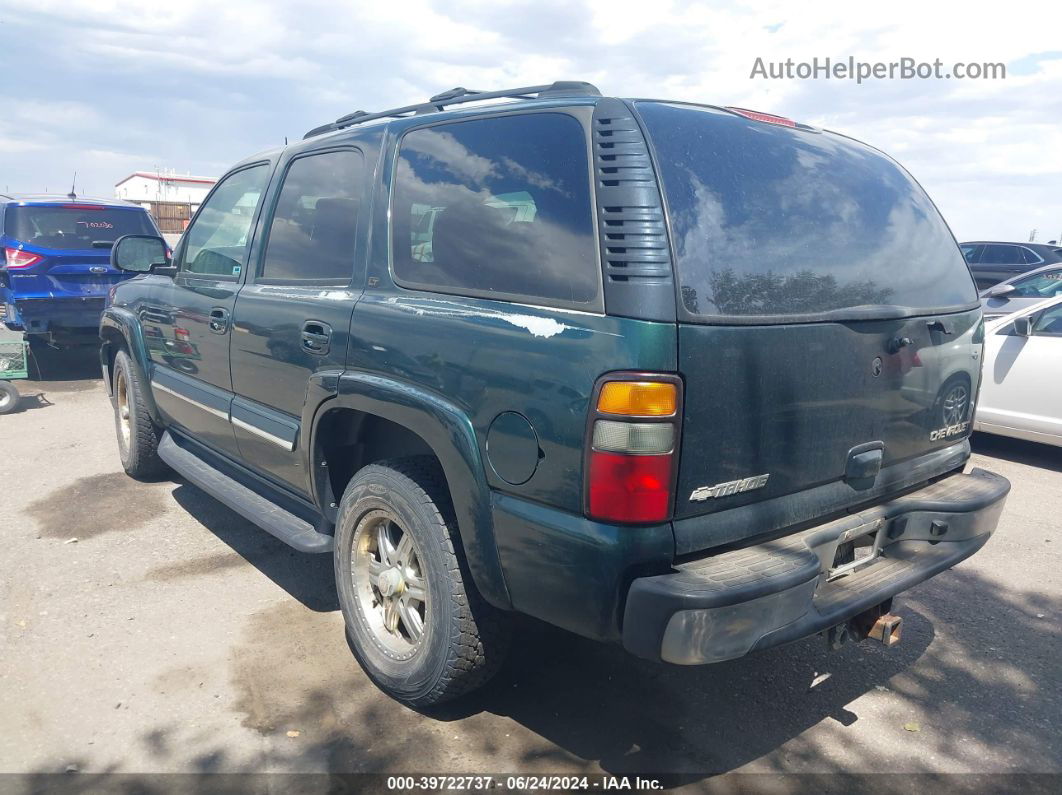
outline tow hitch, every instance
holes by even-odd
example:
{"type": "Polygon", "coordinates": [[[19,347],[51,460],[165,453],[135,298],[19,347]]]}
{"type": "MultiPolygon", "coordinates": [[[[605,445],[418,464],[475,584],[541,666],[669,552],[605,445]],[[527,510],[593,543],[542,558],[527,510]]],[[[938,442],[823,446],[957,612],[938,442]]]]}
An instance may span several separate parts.
{"type": "Polygon", "coordinates": [[[854,617],[848,621],[827,630],[827,641],[830,648],[836,650],[850,640],[874,640],[889,648],[896,645],[901,641],[902,618],[891,613],[891,599],[854,617]]]}

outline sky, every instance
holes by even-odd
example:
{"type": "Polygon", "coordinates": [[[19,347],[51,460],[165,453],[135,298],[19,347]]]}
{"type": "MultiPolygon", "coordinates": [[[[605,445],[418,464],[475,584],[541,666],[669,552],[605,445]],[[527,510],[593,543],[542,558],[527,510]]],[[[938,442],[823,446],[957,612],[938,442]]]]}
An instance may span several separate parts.
{"type": "Polygon", "coordinates": [[[1028,240],[1033,229],[1041,242],[1062,237],[1062,4],[1014,0],[1000,4],[906,2],[860,3],[729,2],[725,3],[607,0],[394,0],[366,2],[283,0],[4,0],[0,14],[0,191],[67,193],[76,170],[78,194],[113,196],[115,183],[133,171],[163,169],[216,177],[238,160],[356,109],[373,110],[408,104],[457,85],[485,90],[573,79],[591,81],[607,95],[666,98],[763,110],[854,136],[893,155],[924,185],[959,239],[1028,240]],[[766,63],[851,58],[864,62],[923,61],[1006,64],[1006,79],[768,80],[751,76],[758,57],[766,63]]]}

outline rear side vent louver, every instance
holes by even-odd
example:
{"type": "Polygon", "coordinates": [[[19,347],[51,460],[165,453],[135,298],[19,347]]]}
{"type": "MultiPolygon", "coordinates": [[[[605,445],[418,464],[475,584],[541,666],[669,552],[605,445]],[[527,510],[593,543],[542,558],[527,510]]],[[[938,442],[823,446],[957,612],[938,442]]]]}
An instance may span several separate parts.
{"type": "Polygon", "coordinates": [[[593,140],[596,186],[604,281],[606,311],[611,314],[650,320],[674,321],[675,317],[675,300],[670,253],[661,198],[644,136],[630,109],[619,99],[604,99],[597,104],[593,118],[593,140]]]}

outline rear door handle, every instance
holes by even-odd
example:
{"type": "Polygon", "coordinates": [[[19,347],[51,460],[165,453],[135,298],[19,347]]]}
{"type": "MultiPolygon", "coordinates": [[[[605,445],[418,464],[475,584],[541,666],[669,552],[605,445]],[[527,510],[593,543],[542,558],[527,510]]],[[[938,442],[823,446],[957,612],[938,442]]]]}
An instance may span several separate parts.
{"type": "Polygon", "coordinates": [[[209,327],[212,333],[223,334],[227,333],[229,322],[229,312],[225,308],[215,307],[210,311],[209,327]]]}
{"type": "Polygon", "coordinates": [[[304,323],[301,333],[301,341],[303,350],[314,355],[324,355],[329,351],[332,329],[328,324],[318,321],[309,320],[304,323]]]}

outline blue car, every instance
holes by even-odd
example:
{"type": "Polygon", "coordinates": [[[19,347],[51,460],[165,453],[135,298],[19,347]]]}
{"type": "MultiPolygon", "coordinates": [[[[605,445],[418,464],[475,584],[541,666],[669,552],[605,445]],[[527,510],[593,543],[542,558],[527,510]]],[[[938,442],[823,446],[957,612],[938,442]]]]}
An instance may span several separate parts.
{"type": "Polygon", "coordinates": [[[0,304],[4,308],[3,323],[11,330],[24,331],[30,341],[37,339],[59,347],[96,342],[100,317],[108,291],[117,283],[132,276],[110,267],[110,250],[115,240],[129,234],[160,235],[147,210],[137,205],[119,200],[71,198],[58,196],[10,196],[0,193],[0,304]]]}

